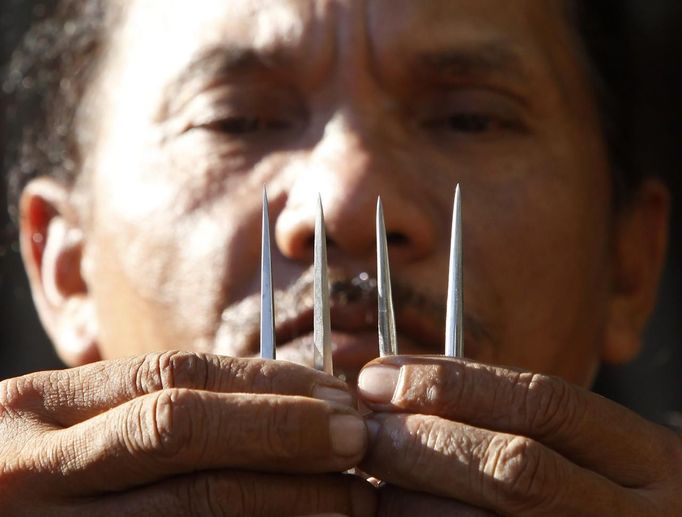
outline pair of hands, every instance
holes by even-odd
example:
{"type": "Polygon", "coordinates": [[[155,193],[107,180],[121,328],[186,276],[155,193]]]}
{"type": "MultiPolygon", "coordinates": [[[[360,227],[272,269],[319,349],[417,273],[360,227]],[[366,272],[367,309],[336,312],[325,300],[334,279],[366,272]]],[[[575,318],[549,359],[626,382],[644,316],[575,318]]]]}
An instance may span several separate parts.
{"type": "Polygon", "coordinates": [[[0,507],[5,515],[299,515],[340,513],[350,515],[480,515],[489,510],[504,514],[682,515],[682,438],[605,399],[554,378],[442,357],[389,357],[371,362],[359,376],[359,394],[374,413],[363,419],[354,408],[347,386],[336,378],[291,363],[169,352],[121,360],[107,361],[73,369],[32,374],[0,383],[0,507]],[[357,476],[338,474],[355,466],[389,484],[378,490],[357,476]]]}

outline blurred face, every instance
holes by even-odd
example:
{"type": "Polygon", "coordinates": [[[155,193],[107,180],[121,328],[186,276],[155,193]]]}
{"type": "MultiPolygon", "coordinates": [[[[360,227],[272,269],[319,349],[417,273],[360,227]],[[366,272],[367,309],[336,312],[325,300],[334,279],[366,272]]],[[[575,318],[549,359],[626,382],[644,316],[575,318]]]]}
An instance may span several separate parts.
{"type": "Polygon", "coordinates": [[[312,0],[204,1],[146,0],[131,3],[96,88],[99,101],[95,147],[89,161],[92,200],[85,251],[86,281],[96,304],[100,350],[104,357],[175,348],[248,356],[258,353],[259,262],[262,188],[267,187],[271,205],[278,358],[312,363],[311,263],[314,216],[319,192],[325,210],[332,297],[332,319],[335,368],[351,380],[363,363],[377,355],[375,276],[374,212],[377,194],[383,199],[389,243],[400,353],[442,353],[451,213],[455,184],[461,183],[463,203],[465,354],[473,359],[557,374],[578,383],[589,384],[602,344],[609,286],[610,178],[595,108],[577,43],[559,2],[540,0],[312,0]]]}

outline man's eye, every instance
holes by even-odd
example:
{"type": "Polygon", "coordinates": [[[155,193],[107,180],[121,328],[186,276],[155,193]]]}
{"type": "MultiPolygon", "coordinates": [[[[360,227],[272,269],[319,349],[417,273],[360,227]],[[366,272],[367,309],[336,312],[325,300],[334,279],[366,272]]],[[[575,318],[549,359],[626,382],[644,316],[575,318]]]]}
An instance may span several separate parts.
{"type": "Polygon", "coordinates": [[[511,129],[513,125],[509,122],[490,115],[475,113],[457,113],[452,115],[427,121],[425,125],[429,128],[460,133],[473,134],[480,134],[498,130],[511,129]]]}
{"type": "Polygon", "coordinates": [[[480,133],[488,131],[495,128],[496,122],[495,120],[488,116],[479,114],[457,114],[447,118],[447,124],[451,130],[469,133],[480,133]]]}
{"type": "Polygon", "coordinates": [[[202,125],[204,128],[229,135],[238,136],[267,131],[277,131],[289,129],[292,125],[285,120],[267,119],[256,117],[229,117],[202,125]]]}

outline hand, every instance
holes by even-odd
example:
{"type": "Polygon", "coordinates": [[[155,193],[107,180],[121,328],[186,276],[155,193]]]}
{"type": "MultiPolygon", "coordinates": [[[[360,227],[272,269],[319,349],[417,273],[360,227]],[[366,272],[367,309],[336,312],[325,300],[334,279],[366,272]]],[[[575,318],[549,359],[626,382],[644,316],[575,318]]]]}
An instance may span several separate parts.
{"type": "Polygon", "coordinates": [[[379,489],[378,510],[377,517],[447,516],[468,517],[488,517],[496,514],[472,506],[455,500],[436,496],[427,493],[408,490],[386,484],[379,489]]]}
{"type": "Polygon", "coordinates": [[[337,512],[373,516],[375,495],[369,485],[356,477],[337,474],[357,464],[365,451],[367,438],[364,422],[350,406],[352,400],[344,383],[330,376],[292,363],[169,352],[121,360],[107,361],[73,369],[33,374],[0,382],[0,505],[3,515],[110,515],[133,514],[156,515],[282,515],[337,512]]]}
{"type": "Polygon", "coordinates": [[[394,356],[376,360],[365,367],[359,378],[359,394],[375,413],[367,419],[371,437],[369,454],[360,466],[369,474],[400,487],[451,498],[507,515],[682,515],[682,438],[667,429],[649,422],[613,402],[556,378],[447,358],[394,356]]]}

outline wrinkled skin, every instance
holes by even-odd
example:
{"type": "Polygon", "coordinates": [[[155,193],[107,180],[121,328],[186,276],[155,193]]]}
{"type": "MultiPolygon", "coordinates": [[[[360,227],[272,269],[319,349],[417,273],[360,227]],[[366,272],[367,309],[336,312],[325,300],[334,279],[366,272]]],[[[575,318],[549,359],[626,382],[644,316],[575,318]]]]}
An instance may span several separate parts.
{"type": "MultiPolygon", "coordinates": [[[[374,269],[374,206],[381,193],[391,243],[392,275],[438,305],[444,303],[453,187],[460,181],[464,194],[467,314],[482,331],[466,337],[471,358],[554,373],[580,384],[589,384],[600,354],[609,288],[610,176],[590,95],[575,56],[566,55],[566,46],[574,43],[567,28],[535,1],[525,9],[500,6],[500,2],[428,2],[421,9],[408,2],[302,2],[213,2],[187,7],[182,1],[151,8],[145,1],[133,8],[102,81],[98,94],[114,104],[100,124],[94,159],[86,276],[97,315],[99,348],[105,357],[178,346],[241,355],[252,353],[256,326],[224,329],[228,338],[216,344],[216,330],[225,307],[258,295],[261,189],[268,186],[276,245],[273,258],[274,282],[282,290],[311,266],[310,239],[318,192],[325,210],[330,265],[346,277],[374,269]],[[217,45],[238,61],[229,63],[224,52],[203,62],[203,73],[182,74],[198,58],[215,55],[217,45]],[[270,67],[238,54],[258,50],[270,67]],[[557,62],[568,69],[557,79],[557,62]]],[[[405,335],[403,352],[441,351],[442,320],[424,320],[428,342],[411,344],[405,335]]],[[[375,354],[375,346],[364,346],[345,367],[355,371],[375,354]]],[[[375,333],[373,321],[362,328],[375,333]]]]}
{"type": "Polygon", "coordinates": [[[578,42],[559,1],[447,0],[379,0],[143,1],[130,2],[84,105],[84,129],[90,141],[81,181],[72,193],[47,178],[30,183],[22,197],[22,249],[40,315],[62,357],[74,367],[102,358],[104,363],[6,381],[0,394],[1,471],[0,498],[14,512],[191,513],[250,515],[324,513],[410,515],[417,509],[445,514],[676,514],[681,510],[682,448],[679,437],[587,391],[600,359],[617,362],[633,357],[653,302],[665,249],[667,194],[656,181],[646,181],[625,210],[614,212],[610,169],[593,93],[578,42]],[[265,184],[270,195],[279,358],[310,365],[310,288],[311,240],[318,192],[325,208],[332,287],[334,362],[344,381],[289,363],[249,359],[257,353],[261,193],[265,184]],[[452,194],[459,181],[464,198],[465,361],[417,356],[441,353],[452,194]],[[397,312],[401,356],[368,363],[377,353],[372,277],[375,268],[373,212],[377,194],[384,202],[397,312]],[[389,484],[378,490],[358,478],[337,474],[355,465],[389,484]],[[355,392],[369,409],[363,419],[349,395],[355,392]],[[208,354],[155,353],[179,349],[208,354]]]}

